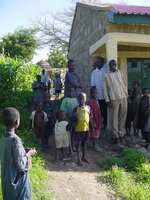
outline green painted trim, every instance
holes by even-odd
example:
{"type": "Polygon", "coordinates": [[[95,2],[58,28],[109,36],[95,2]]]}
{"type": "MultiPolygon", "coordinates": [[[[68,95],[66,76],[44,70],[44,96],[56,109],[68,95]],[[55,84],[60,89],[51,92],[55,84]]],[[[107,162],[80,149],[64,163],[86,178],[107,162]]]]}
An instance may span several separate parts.
{"type": "Polygon", "coordinates": [[[111,12],[109,12],[108,15],[108,21],[111,23],[126,24],[141,24],[150,25],[150,15],[143,15],[137,14],[139,15],[131,14],[122,14],[111,12]]]}

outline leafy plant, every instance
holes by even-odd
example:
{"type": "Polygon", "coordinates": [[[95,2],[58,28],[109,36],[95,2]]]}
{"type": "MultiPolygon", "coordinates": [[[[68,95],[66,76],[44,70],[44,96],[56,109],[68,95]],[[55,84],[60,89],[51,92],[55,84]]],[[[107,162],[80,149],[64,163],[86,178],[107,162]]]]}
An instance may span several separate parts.
{"type": "Polygon", "coordinates": [[[147,156],[145,154],[137,152],[137,150],[135,149],[130,148],[128,149],[127,149],[124,151],[123,158],[125,166],[129,169],[127,170],[136,170],[137,168],[137,167],[141,166],[142,163],[147,163],[147,156]]]}
{"type": "Polygon", "coordinates": [[[33,29],[28,29],[23,28],[16,30],[13,34],[9,33],[6,35],[2,37],[2,41],[0,43],[0,53],[3,53],[4,50],[5,54],[6,55],[12,58],[16,59],[21,59],[27,62],[31,60],[32,59],[35,52],[35,49],[37,45],[37,41],[35,37],[35,30],[33,29]]]}

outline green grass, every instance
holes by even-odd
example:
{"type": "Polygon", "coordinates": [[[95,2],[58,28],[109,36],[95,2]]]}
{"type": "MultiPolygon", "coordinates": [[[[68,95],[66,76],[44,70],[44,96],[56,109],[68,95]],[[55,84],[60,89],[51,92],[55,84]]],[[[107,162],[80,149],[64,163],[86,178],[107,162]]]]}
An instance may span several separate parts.
{"type": "MultiPolygon", "coordinates": [[[[37,153],[36,157],[32,157],[32,167],[29,171],[30,178],[32,190],[32,200],[52,200],[53,198],[52,194],[48,191],[47,184],[48,178],[50,181],[50,176],[46,165],[46,161],[44,157],[44,155],[41,150],[41,147],[35,143],[33,132],[28,130],[29,118],[30,113],[28,109],[24,108],[26,109],[23,113],[23,109],[21,107],[21,124],[19,128],[19,129],[16,130],[16,134],[22,139],[24,147],[35,147],[37,151],[37,153]]],[[[4,131],[5,130],[0,121],[0,136],[4,131]]],[[[0,182],[0,200],[2,200],[1,181],[0,182]]],[[[18,107],[20,106],[19,104],[18,107]]]]}
{"type": "Polygon", "coordinates": [[[105,170],[99,173],[99,179],[103,181],[104,181],[110,185],[115,193],[116,198],[118,197],[123,199],[132,200],[149,200],[150,198],[150,164],[149,164],[145,155],[136,151],[136,149],[129,148],[129,149],[124,150],[124,151],[121,158],[120,159],[113,157],[115,158],[107,158],[99,161],[98,165],[105,170]],[[112,167],[113,164],[117,164],[115,168],[113,170],[112,167]]]}
{"type": "MultiPolygon", "coordinates": [[[[24,147],[34,147],[37,149],[37,153],[36,157],[32,157],[32,167],[29,171],[30,178],[32,189],[32,200],[49,200],[53,199],[52,195],[49,191],[48,193],[47,182],[49,178],[50,180],[50,175],[48,174],[48,170],[45,163],[46,162],[39,146],[34,143],[34,139],[32,131],[25,130],[23,131],[19,131],[19,130],[15,133],[21,137],[24,143],[24,147]]],[[[0,200],[2,200],[1,181],[0,182],[0,200]]],[[[1,129],[3,129],[2,127],[1,129]]]]}

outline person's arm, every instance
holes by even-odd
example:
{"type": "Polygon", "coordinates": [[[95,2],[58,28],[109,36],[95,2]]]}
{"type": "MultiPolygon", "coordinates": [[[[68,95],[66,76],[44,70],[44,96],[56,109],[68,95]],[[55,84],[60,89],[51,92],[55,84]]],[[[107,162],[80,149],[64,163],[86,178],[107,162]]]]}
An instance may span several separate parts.
{"type": "Polygon", "coordinates": [[[105,77],[104,75],[104,95],[107,105],[110,106],[110,105],[109,102],[110,104],[109,90],[107,79],[106,75],[105,77]]]}
{"type": "Polygon", "coordinates": [[[20,171],[27,171],[29,168],[29,158],[30,156],[34,156],[36,154],[36,150],[35,149],[31,149],[26,153],[21,141],[17,138],[13,138],[12,145],[12,151],[14,159],[14,161],[15,165],[19,172],[20,171]]]}
{"type": "Polygon", "coordinates": [[[97,86],[96,85],[94,74],[94,70],[91,75],[91,87],[93,86],[97,86]]]}
{"type": "Polygon", "coordinates": [[[71,84],[77,88],[80,88],[81,87],[81,83],[79,82],[80,78],[79,80],[72,78],[74,77],[70,74],[72,73],[67,73],[67,76],[66,74],[67,77],[66,78],[68,79],[71,84]]]}

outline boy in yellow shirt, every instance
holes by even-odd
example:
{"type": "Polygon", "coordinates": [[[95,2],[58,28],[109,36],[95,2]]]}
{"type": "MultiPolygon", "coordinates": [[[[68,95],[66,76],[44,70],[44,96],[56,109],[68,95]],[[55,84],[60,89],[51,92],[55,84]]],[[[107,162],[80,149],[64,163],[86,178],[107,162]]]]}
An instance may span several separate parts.
{"type": "Polygon", "coordinates": [[[78,121],[77,125],[75,127],[75,138],[77,142],[77,149],[78,165],[81,166],[82,166],[81,159],[84,162],[89,163],[85,157],[86,145],[89,138],[89,129],[90,119],[92,116],[90,107],[87,105],[85,105],[86,101],[86,94],[82,92],[82,93],[79,94],[78,97],[79,106],[75,107],[74,109],[74,113],[77,117],[78,121]],[[82,159],[80,156],[80,146],[82,146],[82,159]]]}

